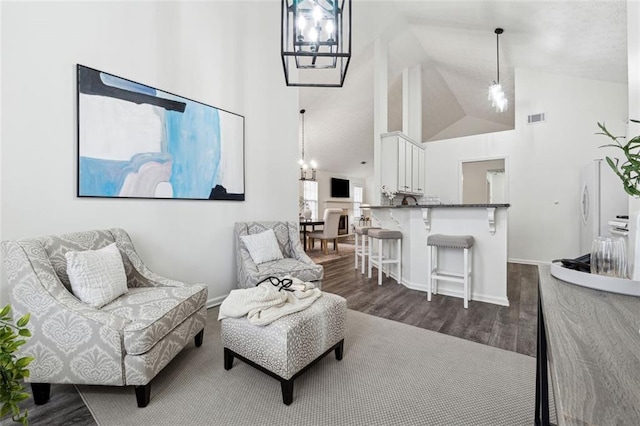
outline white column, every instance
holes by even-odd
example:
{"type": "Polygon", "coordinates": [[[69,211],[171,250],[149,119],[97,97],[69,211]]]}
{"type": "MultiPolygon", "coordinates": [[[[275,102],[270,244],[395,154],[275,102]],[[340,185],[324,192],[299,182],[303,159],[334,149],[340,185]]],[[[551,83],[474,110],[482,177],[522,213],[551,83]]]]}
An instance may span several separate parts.
{"type": "Polygon", "coordinates": [[[403,69],[403,123],[402,128],[404,133],[412,139],[418,142],[422,142],[422,80],[421,65],[419,64],[403,69]]]}
{"type": "Polygon", "coordinates": [[[386,40],[379,37],[374,41],[374,85],[373,89],[374,97],[374,180],[374,189],[369,193],[374,194],[370,204],[381,205],[381,193],[380,189],[381,181],[381,140],[380,135],[388,132],[388,45],[386,40]]]}
{"type": "MultiPolygon", "coordinates": [[[[628,110],[629,118],[633,119],[640,120],[640,8],[640,3],[630,0],[627,4],[627,45],[628,67],[628,110]]],[[[636,198],[630,197],[629,204],[629,226],[630,224],[628,251],[629,267],[629,271],[633,273],[632,278],[636,280],[640,279],[640,266],[638,271],[633,270],[636,256],[637,224],[635,219],[640,213],[640,200],[636,198]]],[[[627,131],[627,136],[635,136],[639,133],[640,125],[633,123],[629,123],[627,131]]]]}
{"type": "MultiPolygon", "coordinates": [[[[8,290],[6,284],[6,276],[3,267],[0,276],[0,307],[3,307],[9,303],[8,294],[8,290]]],[[[2,161],[2,143],[0,143],[0,241],[4,240],[3,233],[3,227],[2,212],[4,208],[2,201],[2,172],[4,168],[1,167],[2,161]]],[[[2,59],[0,54],[0,93],[2,93],[2,59]]],[[[2,23],[2,5],[0,5],[0,26],[2,23]]],[[[1,128],[2,130],[2,121],[0,118],[0,135],[2,135],[1,128]]],[[[0,101],[0,117],[2,117],[2,106],[0,101]]],[[[0,262],[2,262],[2,257],[0,253],[0,262]]]]}

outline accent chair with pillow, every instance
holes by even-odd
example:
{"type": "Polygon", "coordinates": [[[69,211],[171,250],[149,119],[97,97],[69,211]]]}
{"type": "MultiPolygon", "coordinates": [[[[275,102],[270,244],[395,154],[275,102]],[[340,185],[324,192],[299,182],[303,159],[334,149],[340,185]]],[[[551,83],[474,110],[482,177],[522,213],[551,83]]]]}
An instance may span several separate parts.
{"type": "Polygon", "coordinates": [[[235,224],[237,288],[248,288],[253,287],[265,279],[271,276],[279,277],[290,276],[306,282],[312,282],[320,289],[323,276],[323,267],[314,263],[303,250],[300,242],[298,224],[294,222],[278,221],[271,222],[238,222],[235,224]]]}
{"type": "Polygon", "coordinates": [[[31,356],[36,359],[29,365],[30,377],[25,380],[31,383],[36,405],[48,402],[51,383],[123,386],[134,386],[139,408],[146,406],[150,398],[150,381],[195,337],[195,346],[201,346],[206,319],[207,286],[198,284],[191,285],[162,277],[149,270],[138,256],[128,234],[122,228],[81,232],[63,235],[2,242],[3,257],[9,286],[9,294],[15,317],[32,314],[28,327],[33,334],[19,350],[20,356],[31,356]]]}

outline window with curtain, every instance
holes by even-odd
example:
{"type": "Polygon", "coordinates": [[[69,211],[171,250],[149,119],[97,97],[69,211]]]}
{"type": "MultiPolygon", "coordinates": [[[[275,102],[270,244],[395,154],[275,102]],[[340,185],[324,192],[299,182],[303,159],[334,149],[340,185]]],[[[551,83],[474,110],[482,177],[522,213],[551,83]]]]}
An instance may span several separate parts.
{"type": "Polygon", "coordinates": [[[354,222],[362,217],[361,205],[363,201],[363,186],[353,185],[353,202],[354,222]]]}
{"type": "Polygon", "coordinates": [[[304,201],[307,207],[312,211],[312,220],[318,220],[318,185],[316,181],[304,181],[303,183],[304,187],[303,194],[304,201]]]}

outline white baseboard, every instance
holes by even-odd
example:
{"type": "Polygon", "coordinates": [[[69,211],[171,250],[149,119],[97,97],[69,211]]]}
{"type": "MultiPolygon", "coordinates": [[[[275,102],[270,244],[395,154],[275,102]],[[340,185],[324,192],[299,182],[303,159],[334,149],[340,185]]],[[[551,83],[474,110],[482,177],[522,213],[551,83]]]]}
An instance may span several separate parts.
{"type": "Polygon", "coordinates": [[[504,298],[497,298],[495,297],[472,293],[472,301],[476,301],[489,303],[508,307],[509,306],[510,306],[508,299],[504,298]]]}
{"type": "Polygon", "coordinates": [[[506,261],[509,263],[515,263],[522,264],[533,265],[537,266],[543,264],[548,264],[551,262],[545,261],[530,260],[524,259],[520,259],[510,258],[506,261]]]}
{"type": "MultiPolygon", "coordinates": [[[[505,298],[499,298],[475,292],[472,292],[471,297],[473,301],[477,301],[495,304],[503,306],[509,306],[509,301],[505,298]]],[[[462,289],[455,289],[443,287],[441,282],[438,287],[438,294],[452,297],[463,298],[464,294],[462,289]]],[[[403,279],[402,282],[404,286],[410,289],[421,291],[427,293],[428,291],[428,285],[419,283],[413,283],[407,280],[403,279]]],[[[395,274],[390,275],[395,279],[395,274]]]]}
{"type": "Polygon", "coordinates": [[[227,294],[225,295],[224,295],[209,299],[206,303],[206,306],[208,309],[216,306],[220,305],[224,299],[229,295],[227,294]]]}

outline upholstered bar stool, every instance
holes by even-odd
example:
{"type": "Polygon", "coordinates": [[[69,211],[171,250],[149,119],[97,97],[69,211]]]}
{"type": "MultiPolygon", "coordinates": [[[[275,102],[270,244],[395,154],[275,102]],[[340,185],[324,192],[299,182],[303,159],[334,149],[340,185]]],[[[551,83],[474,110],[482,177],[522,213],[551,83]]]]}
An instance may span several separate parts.
{"type": "Polygon", "coordinates": [[[360,226],[355,228],[355,269],[358,269],[359,258],[361,258],[361,274],[365,274],[365,265],[369,251],[367,241],[367,237],[369,229],[381,229],[378,227],[360,226]],[[359,236],[361,241],[359,242],[359,236]]]}
{"type": "Polygon", "coordinates": [[[431,266],[428,279],[429,283],[428,288],[428,301],[431,301],[432,290],[437,295],[437,281],[439,280],[462,283],[464,287],[464,308],[468,309],[468,302],[471,298],[472,249],[474,242],[473,236],[465,235],[461,235],[455,236],[439,234],[429,235],[427,242],[429,249],[429,254],[431,261],[431,266]],[[446,248],[463,249],[463,260],[464,266],[463,273],[450,272],[444,271],[438,269],[438,248],[446,248]]]}
{"type": "Polygon", "coordinates": [[[402,232],[385,229],[370,229],[368,232],[369,254],[368,273],[368,278],[372,278],[372,267],[375,266],[378,268],[378,285],[382,285],[382,275],[385,264],[387,266],[386,274],[389,276],[389,264],[397,264],[397,280],[398,284],[402,283],[401,269],[402,249],[402,232]],[[396,258],[390,258],[391,248],[391,243],[396,240],[397,248],[396,258]],[[383,256],[383,243],[385,243],[387,250],[387,256],[383,256]],[[375,240],[377,240],[377,253],[374,249],[375,240]]]}

